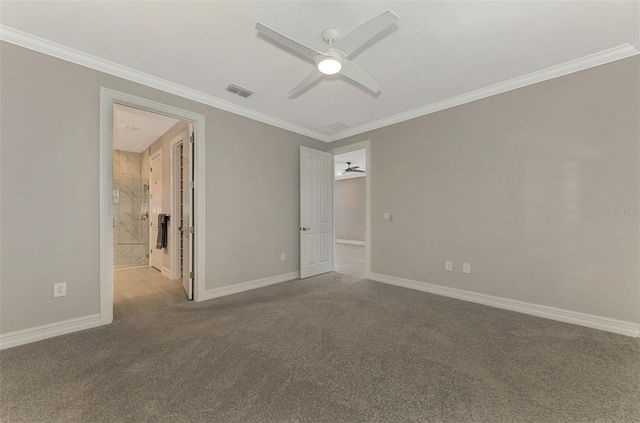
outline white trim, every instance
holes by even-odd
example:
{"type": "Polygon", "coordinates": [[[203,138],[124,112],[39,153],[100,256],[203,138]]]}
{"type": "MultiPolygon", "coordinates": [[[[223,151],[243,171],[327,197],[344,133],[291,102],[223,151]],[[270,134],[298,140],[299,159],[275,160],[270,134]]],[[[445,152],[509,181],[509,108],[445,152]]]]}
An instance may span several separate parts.
{"type": "MultiPolygon", "coordinates": [[[[365,245],[365,278],[368,278],[371,271],[371,220],[372,216],[371,207],[371,201],[372,197],[371,188],[372,175],[371,146],[371,140],[366,140],[347,145],[342,147],[339,147],[328,150],[329,153],[336,155],[348,152],[362,149],[366,149],[366,175],[368,176],[365,181],[366,197],[365,245]]],[[[334,226],[334,241],[335,239],[335,224],[334,226]]],[[[335,179],[331,182],[335,184],[335,179]]],[[[335,213],[335,206],[334,208],[334,215],[335,213]]],[[[335,256],[334,258],[334,265],[335,263],[335,256]]]]}
{"type": "Polygon", "coordinates": [[[100,316],[101,324],[110,324],[113,320],[113,210],[112,197],[107,202],[107,197],[113,193],[113,98],[101,88],[100,105],[100,128],[99,169],[100,235],[100,316]]]}
{"type": "Polygon", "coordinates": [[[619,46],[590,55],[518,77],[434,103],[392,116],[342,131],[328,138],[327,142],[331,142],[426,115],[520,88],[590,68],[626,58],[640,53],[630,43],[619,46]]]}
{"type": "Polygon", "coordinates": [[[353,179],[354,178],[366,177],[367,176],[366,173],[351,173],[350,171],[350,173],[342,175],[336,175],[334,179],[337,180],[353,179]]]}
{"type": "MultiPolygon", "coordinates": [[[[354,127],[330,136],[230,102],[219,98],[89,54],[27,33],[4,25],[0,25],[0,40],[128,80],[173,94],[296,133],[327,142],[332,142],[369,131],[429,114],[540,82],[626,58],[640,53],[633,45],[628,43],[606,50],[483,88],[359,126],[354,127]]],[[[633,38],[631,42],[639,42],[633,38]]]]}
{"type": "Polygon", "coordinates": [[[261,122],[309,137],[326,141],[326,136],[318,132],[250,109],[219,98],[116,63],[48,40],[33,35],[4,25],[0,25],[0,40],[45,54],[73,63],[83,66],[173,94],[261,122]]]}
{"type": "Polygon", "coordinates": [[[640,324],[563,309],[530,303],[483,294],[406,279],[375,273],[371,273],[369,279],[379,282],[421,291],[494,307],[559,321],[611,332],[634,337],[640,337],[640,324]]]}
{"type": "Polygon", "coordinates": [[[640,50],[640,15],[634,29],[632,32],[629,43],[631,45],[637,50],[640,50]]]}
{"type": "Polygon", "coordinates": [[[145,268],[151,266],[149,265],[133,265],[135,266],[130,266],[114,268],[113,271],[126,270],[128,270],[138,268],[145,268]]]}
{"type": "Polygon", "coordinates": [[[335,240],[336,243],[340,243],[356,245],[362,245],[362,246],[366,245],[366,242],[364,241],[358,240],[340,239],[335,239],[335,240]]]}
{"type": "Polygon", "coordinates": [[[0,335],[0,349],[5,349],[57,336],[100,326],[101,324],[100,314],[95,314],[82,317],[71,319],[31,328],[15,331],[0,335]]]}
{"type": "Polygon", "coordinates": [[[194,223],[195,234],[194,259],[194,301],[202,301],[205,290],[205,236],[206,232],[205,219],[205,117],[199,114],[132,95],[101,87],[100,98],[100,308],[101,324],[110,324],[113,320],[113,255],[112,208],[112,172],[113,104],[118,103],[157,113],[163,114],[194,123],[195,141],[194,145],[195,187],[195,195],[194,202],[195,206],[194,223]]]}
{"type": "Polygon", "coordinates": [[[300,272],[296,271],[288,273],[269,277],[232,285],[214,289],[206,290],[200,300],[207,300],[243,292],[276,284],[293,280],[299,279],[300,272]]]}

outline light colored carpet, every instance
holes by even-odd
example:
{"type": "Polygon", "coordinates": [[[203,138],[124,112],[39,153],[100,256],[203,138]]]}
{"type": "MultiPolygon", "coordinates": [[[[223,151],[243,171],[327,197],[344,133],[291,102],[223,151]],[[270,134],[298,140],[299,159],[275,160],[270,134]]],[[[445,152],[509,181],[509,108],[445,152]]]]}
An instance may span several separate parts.
{"type": "Polygon", "coordinates": [[[640,422],[640,340],[387,285],[332,273],[301,281],[294,281],[198,304],[182,303],[153,313],[123,318],[111,325],[1,351],[0,422],[478,422],[640,422]]]}

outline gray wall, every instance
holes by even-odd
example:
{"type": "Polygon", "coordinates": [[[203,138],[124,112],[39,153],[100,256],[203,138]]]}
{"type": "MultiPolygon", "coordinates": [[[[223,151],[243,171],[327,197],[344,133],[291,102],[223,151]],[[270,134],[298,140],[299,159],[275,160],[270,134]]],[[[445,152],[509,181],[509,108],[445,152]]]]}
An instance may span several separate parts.
{"type": "Polygon", "coordinates": [[[332,143],[331,148],[367,139],[371,140],[372,226],[372,272],[633,322],[640,321],[639,250],[639,57],[630,58],[558,78],[332,143]],[[382,221],[382,212],[394,212],[395,222],[382,221]],[[462,274],[462,262],[471,262],[471,275],[462,274]],[[444,271],[444,260],[454,261],[454,272],[444,271]]]}
{"type": "Polygon", "coordinates": [[[299,216],[299,145],[326,150],[327,144],[182,98],[9,44],[1,43],[2,59],[0,66],[1,104],[0,187],[2,199],[0,206],[1,243],[0,262],[0,332],[4,333],[93,314],[99,312],[99,105],[101,86],[132,94],[205,115],[206,119],[206,241],[206,288],[211,289],[298,270],[299,216]],[[53,282],[67,281],[68,296],[53,299],[53,282]],[[288,260],[280,262],[280,252],[285,252],[288,260]]]}
{"type": "Polygon", "coordinates": [[[340,239],[365,241],[366,215],[366,177],[357,177],[348,179],[336,180],[334,184],[335,214],[335,238],[340,239]]]}

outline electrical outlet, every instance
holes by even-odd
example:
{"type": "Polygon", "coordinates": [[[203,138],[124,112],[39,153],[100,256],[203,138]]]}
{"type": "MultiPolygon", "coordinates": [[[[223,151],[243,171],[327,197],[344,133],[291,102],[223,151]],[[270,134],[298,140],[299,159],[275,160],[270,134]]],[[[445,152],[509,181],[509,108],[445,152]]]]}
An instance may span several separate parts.
{"type": "Polygon", "coordinates": [[[60,282],[62,283],[58,283],[54,284],[54,297],[59,297],[68,295],[67,294],[67,289],[66,282],[60,282]]]}
{"type": "Polygon", "coordinates": [[[450,261],[445,261],[445,270],[448,271],[452,271],[452,262],[450,261]]]}
{"type": "Polygon", "coordinates": [[[284,251],[282,254],[281,252],[280,259],[280,260],[284,262],[286,257],[284,251]]]}
{"type": "Polygon", "coordinates": [[[463,273],[470,274],[471,272],[470,263],[463,263],[463,273]]]}

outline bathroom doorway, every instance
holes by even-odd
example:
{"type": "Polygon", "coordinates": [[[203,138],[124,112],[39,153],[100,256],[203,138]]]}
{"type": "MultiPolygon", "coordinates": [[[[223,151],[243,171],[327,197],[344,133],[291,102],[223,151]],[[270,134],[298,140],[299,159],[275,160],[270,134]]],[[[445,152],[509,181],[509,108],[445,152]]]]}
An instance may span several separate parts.
{"type": "Polygon", "coordinates": [[[115,319],[150,312],[191,299],[189,293],[182,289],[182,269],[174,268],[174,261],[182,259],[175,254],[183,255],[184,241],[175,235],[178,231],[179,219],[172,220],[172,216],[176,211],[173,206],[174,186],[172,180],[175,176],[169,159],[175,140],[189,143],[190,133],[190,123],[175,118],[120,104],[113,104],[113,315],[115,319]]]}

